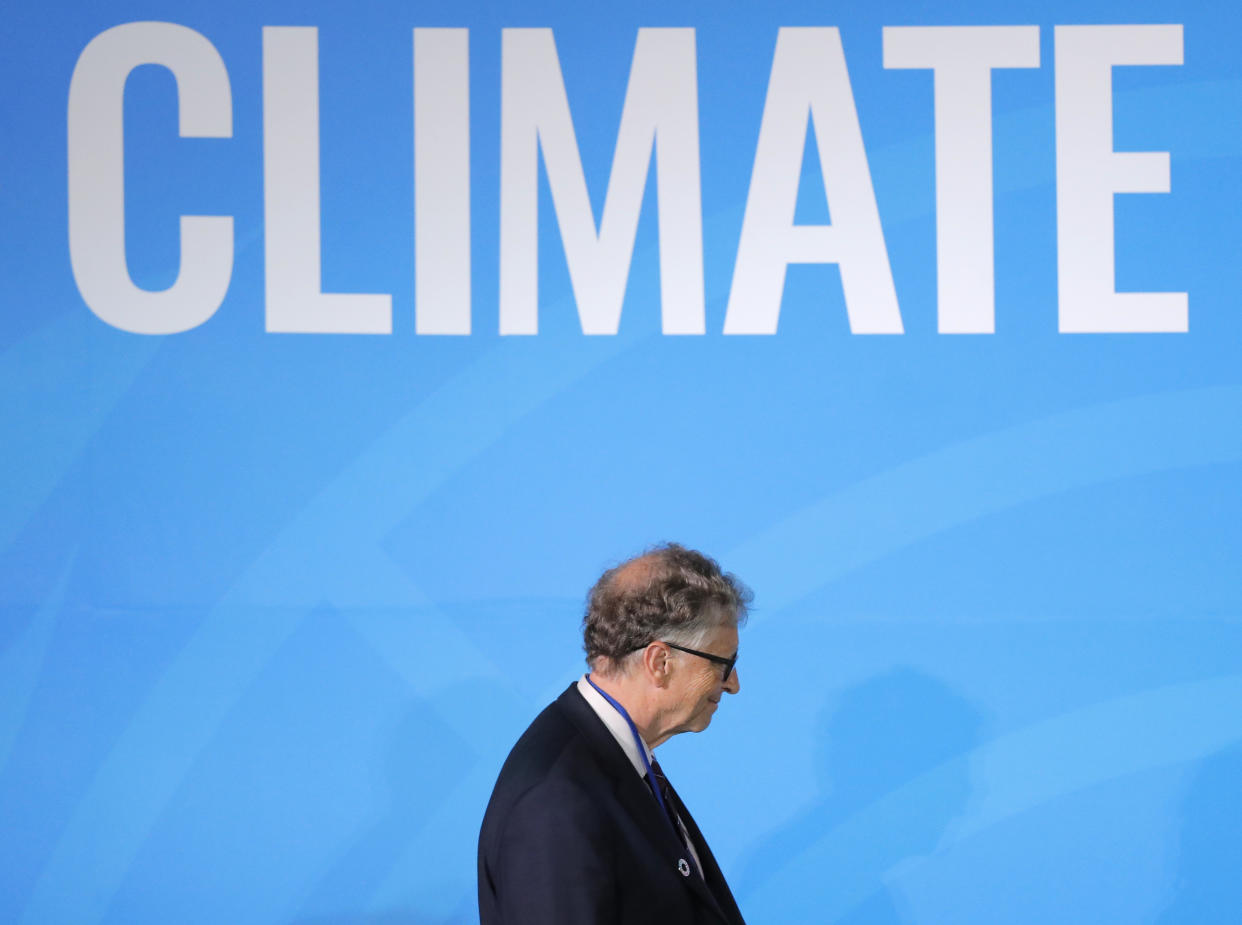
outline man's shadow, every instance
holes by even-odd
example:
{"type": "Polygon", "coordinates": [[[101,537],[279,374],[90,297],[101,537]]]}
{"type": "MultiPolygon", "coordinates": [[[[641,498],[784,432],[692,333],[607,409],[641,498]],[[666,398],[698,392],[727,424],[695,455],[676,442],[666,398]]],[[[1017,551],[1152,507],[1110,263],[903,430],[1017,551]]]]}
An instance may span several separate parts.
{"type": "Polygon", "coordinates": [[[1178,877],[1173,898],[1157,921],[1161,925],[1220,925],[1238,922],[1242,907],[1242,743],[1237,743],[1205,759],[1192,779],[1183,804],[1178,877]]]}
{"type": "Polygon", "coordinates": [[[964,811],[972,789],[967,754],[980,743],[982,717],[978,710],[944,684],[913,668],[899,667],[850,688],[823,708],[816,724],[815,768],[821,796],[767,835],[742,859],[737,893],[745,908],[748,893],[767,906],[772,898],[798,905],[784,911],[814,915],[816,921],[848,922],[852,925],[889,925],[905,920],[885,883],[886,873],[903,860],[933,851],[952,820],[964,811]]]}

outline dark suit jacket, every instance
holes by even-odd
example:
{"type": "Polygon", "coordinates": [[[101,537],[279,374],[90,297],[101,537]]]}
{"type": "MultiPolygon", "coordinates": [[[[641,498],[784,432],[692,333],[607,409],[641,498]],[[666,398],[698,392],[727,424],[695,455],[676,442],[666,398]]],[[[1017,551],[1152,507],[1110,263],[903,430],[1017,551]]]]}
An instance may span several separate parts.
{"type": "Polygon", "coordinates": [[[688,877],[679,872],[679,861],[693,862],[654,797],[610,732],[580,694],[574,684],[540,714],[514,746],[501,771],[483,820],[479,841],[478,886],[481,925],[661,925],[679,923],[710,925],[745,925],[716,862],[693,819],[674,793],[676,808],[686,826],[703,865],[706,882],[692,869],[688,877]]]}

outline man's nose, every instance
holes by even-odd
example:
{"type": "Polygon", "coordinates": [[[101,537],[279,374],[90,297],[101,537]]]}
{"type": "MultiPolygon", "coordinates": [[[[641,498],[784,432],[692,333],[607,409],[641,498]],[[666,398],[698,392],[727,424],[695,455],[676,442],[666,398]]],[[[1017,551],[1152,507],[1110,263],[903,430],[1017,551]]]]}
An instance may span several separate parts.
{"type": "Polygon", "coordinates": [[[724,685],[724,690],[731,694],[737,694],[740,690],[740,681],[737,669],[734,667],[724,685]]]}

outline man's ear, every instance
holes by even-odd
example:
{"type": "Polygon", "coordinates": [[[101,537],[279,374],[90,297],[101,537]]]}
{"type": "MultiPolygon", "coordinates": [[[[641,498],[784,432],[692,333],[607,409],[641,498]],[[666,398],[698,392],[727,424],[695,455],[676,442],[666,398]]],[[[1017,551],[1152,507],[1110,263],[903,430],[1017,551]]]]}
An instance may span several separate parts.
{"type": "Polygon", "coordinates": [[[643,661],[644,669],[649,678],[659,687],[665,687],[669,682],[672,669],[671,653],[668,647],[659,642],[653,642],[643,651],[643,661]]]}

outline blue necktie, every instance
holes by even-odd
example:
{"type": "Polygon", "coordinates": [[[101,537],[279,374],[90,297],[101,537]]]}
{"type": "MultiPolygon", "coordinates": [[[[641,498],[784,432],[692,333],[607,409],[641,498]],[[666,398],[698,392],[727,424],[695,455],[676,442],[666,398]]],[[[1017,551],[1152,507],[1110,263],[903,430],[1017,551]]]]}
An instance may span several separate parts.
{"type": "Polygon", "coordinates": [[[688,844],[688,836],[683,830],[678,817],[671,785],[653,755],[650,764],[651,774],[659,791],[670,822],[679,839],[690,855],[688,859],[693,863],[694,855],[688,844]]]}

